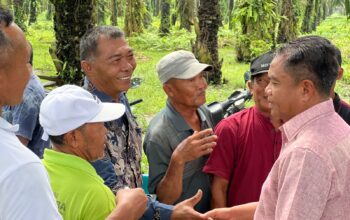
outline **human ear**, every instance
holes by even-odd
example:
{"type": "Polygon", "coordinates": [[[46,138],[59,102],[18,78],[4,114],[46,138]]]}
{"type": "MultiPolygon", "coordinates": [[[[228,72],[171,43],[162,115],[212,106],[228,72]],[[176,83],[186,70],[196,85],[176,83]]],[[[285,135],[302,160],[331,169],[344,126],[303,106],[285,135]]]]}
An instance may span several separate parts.
{"type": "Polygon", "coordinates": [[[251,94],[252,96],[253,94],[253,82],[250,80],[248,80],[247,83],[247,85],[251,94]]]}
{"type": "Polygon", "coordinates": [[[168,97],[172,97],[174,96],[174,92],[172,87],[171,84],[165,83],[163,85],[163,89],[165,93],[166,93],[168,97]]]}
{"type": "Polygon", "coordinates": [[[314,95],[316,91],[316,89],[314,83],[310,80],[303,80],[300,82],[300,86],[301,100],[305,102],[309,102],[309,101],[314,95]]]}
{"type": "Polygon", "coordinates": [[[81,62],[81,67],[85,74],[88,76],[90,75],[92,68],[91,63],[90,65],[89,61],[83,60],[81,62]]]}

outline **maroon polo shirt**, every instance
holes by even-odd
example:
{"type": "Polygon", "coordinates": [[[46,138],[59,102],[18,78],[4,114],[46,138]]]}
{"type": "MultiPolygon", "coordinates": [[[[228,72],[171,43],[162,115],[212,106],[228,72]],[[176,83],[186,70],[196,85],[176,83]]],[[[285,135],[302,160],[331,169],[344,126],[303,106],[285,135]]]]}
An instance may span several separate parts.
{"type": "Polygon", "coordinates": [[[222,177],[229,181],[227,196],[227,206],[232,206],[257,201],[258,202],[262,186],[279,154],[281,147],[281,132],[275,130],[269,119],[262,115],[255,107],[251,107],[235,114],[221,121],[215,129],[215,133],[218,137],[217,144],[210,156],[203,170],[204,172],[222,177]]]}

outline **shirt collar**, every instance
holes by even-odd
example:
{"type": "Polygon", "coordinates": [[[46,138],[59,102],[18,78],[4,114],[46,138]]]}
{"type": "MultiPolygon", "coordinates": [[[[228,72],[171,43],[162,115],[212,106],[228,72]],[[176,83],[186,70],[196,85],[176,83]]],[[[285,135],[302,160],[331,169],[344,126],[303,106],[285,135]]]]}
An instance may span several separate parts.
{"type": "Polygon", "coordinates": [[[87,161],[86,160],[74,155],[60,152],[50,149],[45,149],[44,152],[44,161],[63,165],[67,167],[70,167],[84,171],[87,173],[91,174],[95,174],[96,172],[92,165],[87,161]]]}
{"type": "Polygon", "coordinates": [[[1,117],[0,118],[0,128],[7,131],[12,132],[17,132],[19,130],[19,126],[18,124],[14,125],[11,124],[1,117]]]}
{"type": "MultiPolygon", "coordinates": [[[[171,120],[175,127],[178,131],[183,131],[192,130],[191,126],[190,128],[189,126],[185,120],[176,110],[171,104],[169,101],[170,100],[167,100],[166,105],[165,113],[169,118],[171,120]]],[[[201,125],[206,122],[207,119],[206,119],[205,115],[199,107],[197,110],[199,117],[201,121],[201,125]]]]}
{"type": "MultiPolygon", "coordinates": [[[[86,76],[84,80],[84,85],[83,87],[93,94],[94,95],[95,95],[103,102],[115,102],[112,97],[108,95],[103,92],[98,90],[87,78],[86,76]]],[[[121,103],[124,103],[125,96],[124,93],[121,93],[119,99],[121,103]]]]}
{"type": "Polygon", "coordinates": [[[338,94],[336,92],[335,95],[333,99],[333,104],[336,112],[337,110],[337,113],[340,107],[340,98],[338,94]]]}
{"type": "Polygon", "coordinates": [[[295,116],[281,126],[281,130],[283,135],[286,139],[287,142],[295,138],[296,135],[306,126],[313,121],[324,116],[325,115],[334,112],[334,107],[331,99],[328,100],[320,103],[314,106],[295,116]]]}

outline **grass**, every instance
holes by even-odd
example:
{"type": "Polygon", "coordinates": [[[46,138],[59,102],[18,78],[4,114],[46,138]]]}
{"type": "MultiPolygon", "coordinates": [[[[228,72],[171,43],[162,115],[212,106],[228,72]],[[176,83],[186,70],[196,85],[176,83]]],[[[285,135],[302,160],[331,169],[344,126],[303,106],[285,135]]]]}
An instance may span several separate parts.
{"type": "MultiPolygon", "coordinates": [[[[128,39],[130,45],[134,48],[138,65],[133,76],[142,78],[143,81],[140,87],[128,90],[128,97],[130,101],[142,98],[143,102],[133,107],[133,111],[138,118],[139,123],[145,132],[149,120],[159,111],[164,107],[166,98],[156,74],[155,67],[160,58],[170,52],[179,49],[191,50],[191,41],[194,42],[195,38],[195,34],[174,28],[171,35],[165,38],[160,38],[157,34],[157,19],[154,24],[143,34],[128,39]]],[[[218,101],[223,101],[236,89],[244,87],[243,74],[249,67],[249,64],[241,63],[236,62],[233,46],[234,33],[224,28],[219,31],[219,56],[223,59],[222,74],[228,83],[215,86],[210,84],[207,91],[207,102],[218,101]]],[[[313,35],[321,35],[331,40],[342,51],[344,74],[343,79],[338,82],[336,90],[342,98],[349,102],[350,96],[350,91],[349,87],[350,81],[349,67],[350,63],[350,30],[348,22],[344,16],[334,15],[322,22],[313,35]]],[[[45,20],[45,15],[43,14],[38,16],[38,22],[28,29],[27,36],[34,48],[34,69],[41,74],[51,75],[55,75],[55,69],[51,58],[48,51],[49,47],[54,40],[54,32],[52,22],[45,20]]],[[[148,164],[146,158],[143,156],[142,167],[143,172],[148,172],[148,164]]]]}

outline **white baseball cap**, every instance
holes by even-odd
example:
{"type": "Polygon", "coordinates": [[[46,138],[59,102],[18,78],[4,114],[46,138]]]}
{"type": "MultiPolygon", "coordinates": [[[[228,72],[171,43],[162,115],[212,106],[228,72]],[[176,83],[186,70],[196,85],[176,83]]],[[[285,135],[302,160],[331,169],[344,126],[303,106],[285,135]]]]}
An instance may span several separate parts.
{"type": "Polygon", "coordinates": [[[119,118],[125,113],[125,105],[118,103],[103,103],[95,96],[83,88],[73,85],[64,85],[53,90],[45,97],[40,106],[39,121],[44,130],[43,140],[48,139],[47,135],[58,136],[73,130],[87,123],[102,122],[111,121],[119,118]]]}
{"type": "Polygon", "coordinates": [[[163,57],[158,63],[156,67],[159,79],[163,84],[172,78],[183,79],[189,79],[199,74],[204,70],[211,70],[213,66],[206,64],[200,63],[195,57],[193,53],[188,51],[180,50],[171,53],[163,57]]]}

